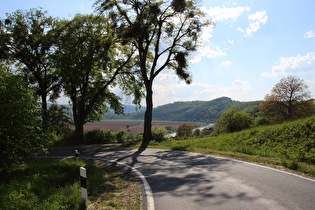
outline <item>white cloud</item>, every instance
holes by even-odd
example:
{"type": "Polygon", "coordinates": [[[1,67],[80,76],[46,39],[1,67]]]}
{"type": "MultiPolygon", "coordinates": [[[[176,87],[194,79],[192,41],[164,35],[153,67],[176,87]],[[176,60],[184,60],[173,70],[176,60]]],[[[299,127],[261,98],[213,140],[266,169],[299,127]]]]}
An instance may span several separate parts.
{"type": "Polygon", "coordinates": [[[311,71],[315,70],[315,64],[314,66],[315,56],[315,52],[309,52],[304,56],[298,55],[295,57],[287,57],[289,58],[281,57],[280,59],[280,63],[277,65],[273,65],[271,73],[267,72],[262,73],[262,76],[267,77],[273,76],[284,75],[292,73],[302,73],[305,71],[311,71]],[[308,68],[312,67],[311,68],[311,69],[308,68]]]}
{"type": "Polygon", "coordinates": [[[239,79],[235,80],[232,82],[232,88],[245,89],[250,89],[250,83],[247,81],[243,81],[239,79]]]}
{"type": "Polygon", "coordinates": [[[167,82],[169,83],[158,82],[153,86],[154,90],[153,89],[154,95],[153,94],[154,103],[154,107],[159,106],[164,104],[171,103],[177,101],[182,101],[205,100],[209,100],[224,96],[231,97],[235,100],[247,100],[246,96],[248,91],[252,90],[249,82],[238,79],[235,80],[229,85],[225,87],[218,87],[210,84],[204,83],[197,83],[193,82],[191,85],[187,85],[183,82],[179,83],[174,80],[167,82]]]}
{"type": "Polygon", "coordinates": [[[202,58],[203,57],[207,57],[209,59],[214,58],[220,56],[226,56],[226,53],[218,46],[217,45],[212,48],[211,45],[209,45],[202,47],[198,52],[198,54],[193,57],[190,61],[192,63],[197,63],[201,62],[202,58]]]}
{"type": "Polygon", "coordinates": [[[244,100],[247,92],[252,89],[249,82],[247,81],[243,81],[239,79],[233,81],[231,85],[226,87],[216,87],[214,86],[206,88],[199,90],[198,89],[194,91],[194,94],[195,100],[208,100],[212,98],[213,99],[224,96],[231,97],[236,100],[244,100]]]}
{"type": "Polygon", "coordinates": [[[208,9],[204,6],[202,6],[201,9],[204,12],[212,19],[215,21],[219,21],[231,19],[234,21],[236,21],[239,16],[245,11],[250,11],[250,7],[241,7],[241,6],[229,8],[223,7],[211,7],[208,9]]]}
{"type": "Polygon", "coordinates": [[[212,89],[215,87],[213,86],[208,84],[202,83],[193,83],[189,85],[187,85],[183,82],[179,83],[175,81],[177,80],[173,80],[166,83],[162,83],[158,82],[153,86],[154,90],[153,89],[154,95],[153,94],[154,103],[154,107],[159,106],[164,104],[171,103],[177,101],[184,101],[201,100],[198,98],[199,94],[199,90],[208,89],[212,89]]]}
{"type": "Polygon", "coordinates": [[[315,33],[311,30],[311,31],[306,32],[305,36],[304,34],[304,39],[311,38],[315,37],[315,33]]]}
{"type": "Polygon", "coordinates": [[[220,66],[222,67],[226,67],[232,65],[232,62],[230,61],[224,61],[226,62],[221,62],[220,66]]]}
{"type": "Polygon", "coordinates": [[[176,75],[173,73],[164,73],[162,72],[158,75],[157,80],[160,82],[168,82],[174,79],[176,79],[176,75]]]}
{"type": "Polygon", "coordinates": [[[213,26],[208,26],[210,27],[207,27],[203,29],[201,37],[202,37],[203,42],[207,42],[210,43],[210,38],[212,38],[213,26]]]}
{"type": "Polygon", "coordinates": [[[238,26],[237,31],[240,31],[242,34],[244,31],[240,26],[239,28],[238,26]]]}
{"type": "Polygon", "coordinates": [[[229,40],[227,41],[231,44],[234,44],[234,40],[229,40]]]}
{"type": "Polygon", "coordinates": [[[248,16],[248,18],[250,22],[249,26],[246,30],[246,34],[247,36],[251,36],[253,32],[259,31],[261,24],[265,25],[268,19],[268,16],[266,15],[266,11],[260,11],[262,12],[257,11],[256,13],[248,16]]]}

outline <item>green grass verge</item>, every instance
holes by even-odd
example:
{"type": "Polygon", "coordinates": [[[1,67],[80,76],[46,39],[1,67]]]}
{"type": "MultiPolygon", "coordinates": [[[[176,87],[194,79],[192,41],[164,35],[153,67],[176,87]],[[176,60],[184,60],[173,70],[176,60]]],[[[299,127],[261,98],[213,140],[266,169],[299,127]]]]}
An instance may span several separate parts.
{"type": "Polygon", "coordinates": [[[217,155],[270,165],[288,169],[315,177],[315,117],[311,117],[306,119],[302,119],[277,125],[263,126],[245,130],[233,133],[223,134],[216,136],[201,138],[169,139],[160,143],[154,141],[150,143],[150,148],[157,148],[177,150],[217,155]]]}
{"type": "Polygon", "coordinates": [[[84,161],[66,160],[62,161],[50,159],[36,159],[12,168],[11,170],[1,174],[0,180],[0,209],[82,209],[80,185],[80,180],[79,169],[82,165],[87,171],[87,180],[89,204],[102,208],[111,209],[140,209],[140,197],[141,195],[139,186],[136,180],[129,176],[127,176],[118,171],[106,166],[82,162],[84,161]]]}

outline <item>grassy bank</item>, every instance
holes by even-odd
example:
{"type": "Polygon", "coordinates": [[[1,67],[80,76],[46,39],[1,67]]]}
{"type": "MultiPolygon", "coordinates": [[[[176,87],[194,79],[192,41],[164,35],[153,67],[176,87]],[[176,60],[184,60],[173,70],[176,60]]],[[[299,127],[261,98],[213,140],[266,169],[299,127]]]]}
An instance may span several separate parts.
{"type": "Polygon", "coordinates": [[[229,157],[237,158],[250,161],[264,163],[273,165],[282,166],[289,169],[306,173],[312,176],[315,176],[315,117],[310,117],[312,118],[303,119],[291,122],[287,122],[279,125],[263,126],[238,132],[203,138],[190,138],[179,140],[174,139],[162,142],[161,143],[153,142],[150,147],[153,148],[161,148],[213,154],[229,157]]]}
{"type": "Polygon", "coordinates": [[[140,209],[140,189],[137,182],[134,178],[125,175],[118,171],[106,166],[82,162],[84,161],[66,160],[62,161],[49,159],[51,160],[33,160],[27,163],[15,167],[10,171],[0,175],[0,209],[82,209],[81,198],[79,169],[82,165],[87,171],[87,181],[89,205],[93,205],[100,208],[127,209],[140,209]]]}

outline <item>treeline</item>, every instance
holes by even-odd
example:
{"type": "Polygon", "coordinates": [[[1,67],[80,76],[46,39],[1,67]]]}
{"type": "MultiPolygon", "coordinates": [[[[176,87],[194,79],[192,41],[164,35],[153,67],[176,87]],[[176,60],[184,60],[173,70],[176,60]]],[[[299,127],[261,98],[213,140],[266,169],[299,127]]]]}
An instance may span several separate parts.
{"type": "MultiPolygon", "coordinates": [[[[223,112],[225,112],[233,107],[237,107],[241,110],[243,110],[253,116],[257,116],[259,112],[259,107],[260,101],[245,102],[235,101],[230,98],[226,97],[222,97],[209,101],[202,101],[180,102],[176,102],[169,104],[163,105],[153,109],[153,120],[172,121],[198,122],[214,123],[221,117],[223,112]]],[[[107,114],[104,115],[105,119],[109,120],[116,119],[143,119],[144,115],[144,112],[135,112],[133,113],[128,113],[123,115],[107,114]]]]}

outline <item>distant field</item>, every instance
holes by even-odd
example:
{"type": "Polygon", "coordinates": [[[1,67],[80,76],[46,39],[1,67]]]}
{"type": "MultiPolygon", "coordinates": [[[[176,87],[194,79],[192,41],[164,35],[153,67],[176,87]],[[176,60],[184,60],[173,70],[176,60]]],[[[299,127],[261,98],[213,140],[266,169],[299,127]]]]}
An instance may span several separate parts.
{"type": "MultiPolygon", "coordinates": [[[[135,134],[139,132],[143,132],[144,127],[143,125],[143,121],[100,121],[102,122],[98,122],[88,123],[84,125],[84,131],[88,131],[96,129],[101,129],[117,131],[120,130],[131,130],[129,131],[131,134],[135,134]],[[129,128],[127,129],[128,124],[129,128]]],[[[170,122],[162,121],[154,121],[153,123],[152,121],[152,126],[156,126],[156,125],[165,127],[170,126],[172,127],[172,130],[177,130],[178,126],[184,123],[185,122],[176,122],[168,121],[170,122]]],[[[192,122],[188,122],[188,124],[197,125],[200,123],[192,122]]]]}

